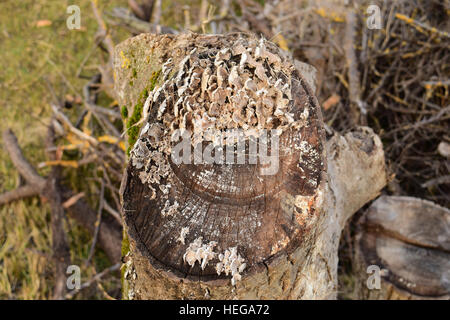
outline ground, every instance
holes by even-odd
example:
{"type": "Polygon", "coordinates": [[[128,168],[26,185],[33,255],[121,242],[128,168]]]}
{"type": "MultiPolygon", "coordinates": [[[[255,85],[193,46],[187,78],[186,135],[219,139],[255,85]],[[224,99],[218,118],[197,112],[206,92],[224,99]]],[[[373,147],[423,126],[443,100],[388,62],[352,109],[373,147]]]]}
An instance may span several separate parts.
{"type": "MultiPolygon", "coordinates": [[[[58,96],[79,96],[82,88],[86,80],[75,76],[83,61],[92,51],[94,36],[97,30],[97,23],[94,19],[89,1],[80,1],[82,30],[69,30],[66,26],[66,9],[73,1],[9,1],[0,3],[0,34],[2,67],[0,71],[0,103],[1,131],[10,126],[15,133],[27,157],[34,165],[45,160],[43,145],[46,133],[45,127],[49,120],[51,95],[50,84],[58,96]],[[45,20],[49,20],[51,25],[46,26],[45,20]],[[43,26],[38,27],[39,20],[43,26]]],[[[0,208],[0,299],[47,299],[50,295],[52,283],[51,240],[49,207],[36,198],[20,201],[0,208]]],[[[82,282],[88,279],[94,274],[110,264],[102,252],[96,254],[93,265],[85,266],[84,262],[89,252],[91,237],[73,221],[69,221],[69,236],[73,263],[81,266],[82,282]]],[[[0,191],[12,190],[20,184],[20,178],[3,148],[0,151],[0,191]]],[[[95,72],[95,65],[99,63],[99,55],[94,53],[83,68],[82,74],[90,76],[95,72]]],[[[76,296],[80,298],[104,298],[100,291],[94,288],[76,296]]],[[[107,290],[117,288],[120,283],[116,277],[102,283],[107,290]]],[[[100,7],[109,7],[119,4],[123,5],[123,1],[100,1],[100,7]]],[[[44,174],[49,171],[47,167],[39,172],[44,174]]]]}
{"type": "MultiPolygon", "coordinates": [[[[261,19],[250,10],[246,13],[233,1],[231,9],[236,16],[245,16],[247,20],[241,25],[230,25],[232,30],[243,28],[264,36],[284,49],[290,50],[296,58],[314,65],[318,70],[318,99],[323,108],[325,121],[330,128],[343,132],[358,124],[369,125],[382,138],[391,175],[391,181],[383,193],[390,195],[407,195],[427,199],[448,207],[450,203],[448,178],[449,160],[437,151],[440,142],[450,142],[449,131],[449,38],[448,33],[450,9],[449,1],[409,0],[393,4],[389,1],[373,1],[381,6],[384,17],[382,30],[357,29],[354,48],[359,61],[360,81],[359,97],[369,106],[367,116],[359,117],[355,94],[346,63],[347,50],[341,43],[346,36],[345,23],[348,18],[340,0],[317,0],[315,10],[308,6],[308,0],[284,0],[267,18],[261,19]],[[422,28],[417,22],[435,28],[430,30],[422,28]],[[443,183],[435,180],[442,177],[448,181],[443,183]],[[446,85],[439,82],[447,79],[446,85]]],[[[15,132],[27,158],[35,166],[45,160],[44,141],[51,111],[49,104],[56,98],[76,101],[82,94],[82,88],[107,56],[94,44],[98,26],[93,14],[90,0],[79,1],[82,30],[69,30],[66,25],[66,8],[73,2],[44,0],[26,1],[5,0],[0,2],[0,35],[2,67],[0,71],[0,131],[10,127],[15,132]]],[[[50,219],[50,208],[45,202],[36,197],[0,207],[0,299],[46,299],[50,297],[53,283],[50,219]]],[[[66,227],[69,234],[72,261],[81,267],[83,282],[111,264],[101,250],[96,250],[92,264],[86,265],[92,240],[91,236],[70,218],[66,227]]],[[[195,23],[202,0],[190,1],[163,1],[162,24],[179,30],[186,26],[186,13],[191,13],[191,22],[195,23]]],[[[93,168],[65,168],[65,180],[76,191],[85,191],[88,202],[95,208],[99,189],[91,181],[93,168]]],[[[118,272],[105,278],[101,283],[79,293],[74,298],[101,299],[120,296],[120,276],[118,272]]],[[[354,279],[347,264],[352,251],[349,245],[353,232],[351,224],[344,234],[341,253],[341,298],[350,298],[354,279]]],[[[3,147],[0,150],[0,192],[11,190],[23,183],[3,147]]],[[[211,12],[215,14],[217,32],[224,32],[230,29],[223,28],[221,7],[218,1],[209,0],[211,12]]],[[[127,0],[96,0],[98,6],[102,12],[118,6],[127,7],[127,0]]],[[[130,37],[130,33],[122,28],[112,27],[111,34],[115,43],[130,37]]],[[[74,122],[82,109],[81,104],[74,103],[63,110],[74,122]]],[[[365,1],[361,0],[357,9],[359,26],[365,26],[365,1]]],[[[241,1],[259,12],[267,1],[241,1]]],[[[100,96],[101,106],[119,109],[112,99],[100,96]]],[[[49,172],[49,167],[43,167],[38,171],[44,175],[49,172]]],[[[203,31],[212,32],[212,23],[203,31]]],[[[197,26],[194,31],[201,32],[202,28],[197,26]]]]}

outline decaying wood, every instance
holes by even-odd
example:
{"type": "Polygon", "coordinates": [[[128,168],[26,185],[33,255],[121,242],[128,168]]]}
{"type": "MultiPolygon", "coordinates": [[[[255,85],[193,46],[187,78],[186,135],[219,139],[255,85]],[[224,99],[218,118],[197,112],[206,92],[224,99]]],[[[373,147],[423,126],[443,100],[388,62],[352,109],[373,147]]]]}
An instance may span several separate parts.
{"type": "Polygon", "coordinates": [[[310,85],[312,75],[303,70],[299,71],[291,57],[267,41],[240,34],[160,36],[145,34],[125,41],[116,48],[114,63],[118,101],[132,114],[136,105],[143,102],[144,126],[130,153],[130,160],[121,185],[122,209],[130,245],[125,261],[127,288],[126,297],[140,299],[234,299],[328,299],[337,297],[337,251],[341,231],[347,219],[364,204],[375,197],[386,182],[383,150],[379,139],[369,128],[361,128],[344,136],[336,134],[325,143],[321,111],[310,85]],[[234,128],[249,129],[276,129],[280,137],[280,169],[273,175],[263,175],[261,164],[175,164],[170,158],[172,133],[179,128],[201,134],[208,128],[223,130],[234,128]],[[149,79],[159,74],[155,88],[150,88],[149,79]],[[142,98],[143,89],[154,90],[142,98]]]}
{"type": "Polygon", "coordinates": [[[355,238],[355,246],[356,254],[354,262],[358,282],[357,293],[360,298],[365,299],[450,299],[450,211],[431,202],[411,197],[389,196],[382,196],[373,203],[361,218],[359,222],[359,230],[355,238]],[[369,287],[366,282],[373,270],[369,274],[366,269],[370,266],[377,266],[380,270],[381,279],[379,288],[369,287]]]}

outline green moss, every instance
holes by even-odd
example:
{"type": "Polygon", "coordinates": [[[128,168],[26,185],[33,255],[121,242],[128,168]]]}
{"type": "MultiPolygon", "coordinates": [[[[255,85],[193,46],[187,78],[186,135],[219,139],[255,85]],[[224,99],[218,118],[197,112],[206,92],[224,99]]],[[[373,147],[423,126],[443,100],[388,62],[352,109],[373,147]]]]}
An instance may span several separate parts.
{"type": "Polygon", "coordinates": [[[130,249],[130,245],[127,233],[125,229],[123,231],[123,236],[121,252],[122,257],[125,257],[129,251],[130,249]]]}
{"type": "Polygon", "coordinates": [[[161,72],[161,70],[159,70],[157,71],[152,73],[152,75],[150,79],[150,87],[149,91],[153,91],[153,90],[155,87],[157,83],[159,76],[161,72]]]}
{"type": "MultiPolygon", "coordinates": [[[[121,251],[122,255],[122,259],[127,255],[130,249],[129,248],[129,242],[128,237],[124,228],[123,232],[122,249],[121,251]]],[[[125,284],[125,275],[126,267],[122,267],[124,268],[121,268],[121,279],[122,295],[123,297],[127,297],[127,287],[125,284]]]]}
{"type": "MultiPolygon", "coordinates": [[[[130,245],[127,233],[124,227],[123,232],[122,246],[121,253],[122,259],[127,255],[130,250],[130,245]]],[[[127,299],[128,295],[127,290],[127,286],[128,287],[125,282],[125,274],[126,268],[121,268],[121,281],[122,287],[121,285],[122,291],[122,295],[123,299],[127,299]]]]}
{"type": "Polygon", "coordinates": [[[242,15],[242,9],[238,2],[233,1],[232,4],[233,10],[237,16],[241,17],[242,15]]]}
{"type": "Polygon", "coordinates": [[[128,142],[129,148],[128,146],[127,154],[129,155],[131,148],[135,143],[137,140],[139,132],[139,127],[134,125],[140,120],[142,116],[143,104],[140,100],[135,106],[133,110],[133,113],[127,122],[128,136],[128,142]]]}
{"type": "Polygon", "coordinates": [[[128,117],[128,110],[126,106],[122,106],[121,111],[122,119],[125,121],[128,117]]]}
{"type": "MultiPolygon", "coordinates": [[[[126,119],[126,125],[128,132],[128,144],[127,155],[129,156],[131,149],[137,140],[140,128],[137,126],[133,126],[142,118],[143,108],[145,101],[148,96],[149,92],[153,91],[156,86],[161,70],[160,70],[153,73],[149,80],[149,84],[140,94],[136,104],[133,109],[133,112],[128,119],[128,111],[125,105],[121,108],[121,112],[124,122],[126,119]]],[[[123,235],[121,253],[122,257],[126,256],[130,250],[130,245],[129,241],[128,236],[125,229],[123,231],[123,235]]],[[[122,268],[121,271],[122,297],[124,299],[128,299],[128,285],[125,279],[124,275],[126,268],[122,268]]],[[[134,76],[134,69],[133,74],[134,76]]]]}
{"type": "Polygon", "coordinates": [[[140,94],[137,102],[133,109],[133,113],[127,121],[128,137],[128,144],[127,155],[129,156],[131,149],[137,140],[140,128],[134,124],[138,123],[142,116],[143,106],[147,97],[149,92],[153,91],[156,86],[161,70],[153,72],[153,73],[150,79],[149,84],[140,94]]]}

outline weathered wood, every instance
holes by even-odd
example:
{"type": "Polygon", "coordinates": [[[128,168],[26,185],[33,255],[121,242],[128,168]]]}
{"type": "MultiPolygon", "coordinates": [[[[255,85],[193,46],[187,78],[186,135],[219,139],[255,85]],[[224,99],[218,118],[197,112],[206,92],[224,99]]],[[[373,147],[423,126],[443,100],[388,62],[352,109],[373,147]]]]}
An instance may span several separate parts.
{"type": "MultiPolygon", "coordinates": [[[[121,187],[123,211],[130,247],[125,249],[126,271],[124,276],[127,288],[125,297],[141,299],[207,298],[220,299],[263,299],[334,298],[336,294],[337,274],[337,248],[342,227],[349,216],[377,194],[386,182],[383,151],[379,138],[366,128],[344,136],[335,135],[325,146],[321,111],[310,85],[311,74],[301,74],[290,57],[269,42],[240,34],[225,35],[203,35],[157,36],[145,34],[128,40],[116,47],[114,63],[118,99],[130,115],[143,108],[144,119],[128,118],[128,127],[136,123],[145,125],[138,135],[134,132],[129,133],[129,142],[132,146],[129,163],[121,187]],[[203,133],[207,126],[217,130],[238,129],[277,129],[279,133],[279,169],[272,175],[263,174],[266,166],[259,164],[176,164],[170,156],[175,146],[171,139],[176,129],[192,130],[194,134],[203,133]],[[240,101],[235,100],[243,92],[253,99],[242,102],[242,116],[247,115],[251,106],[255,106],[254,120],[235,117],[240,101]]],[[[250,157],[247,144],[245,160],[250,157]]]]}
{"type": "Polygon", "coordinates": [[[378,199],[372,204],[359,221],[359,230],[356,236],[355,245],[356,256],[354,262],[356,273],[358,280],[357,293],[360,298],[367,299],[450,299],[450,211],[431,202],[411,197],[383,196],[378,199]],[[372,265],[380,268],[380,288],[368,288],[367,279],[372,275],[367,273],[367,268],[372,265]]]}

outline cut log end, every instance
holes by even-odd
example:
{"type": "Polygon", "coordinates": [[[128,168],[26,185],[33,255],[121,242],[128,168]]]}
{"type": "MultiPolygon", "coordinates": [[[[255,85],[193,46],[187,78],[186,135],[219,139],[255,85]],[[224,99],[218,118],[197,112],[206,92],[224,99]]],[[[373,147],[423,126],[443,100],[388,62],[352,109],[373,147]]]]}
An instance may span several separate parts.
{"type": "MultiPolygon", "coordinates": [[[[363,289],[361,298],[380,299],[448,299],[450,295],[450,242],[450,211],[431,202],[409,197],[382,196],[372,204],[363,217],[360,225],[361,229],[356,236],[356,249],[357,253],[355,263],[362,274],[367,278],[366,270],[370,265],[377,266],[381,271],[381,288],[363,289]]],[[[365,287],[366,281],[360,283],[365,287]]]]}
{"type": "Polygon", "coordinates": [[[142,254],[156,268],[169,271],[179,277],[206,281],[231,278],[233,284],[242,277],[265,268],[276,257],[289,254],[300,245],[314,228],[322,209],[325,170],[324,141],[320,107],[308,84],[295,68],[293,62],[277,48],[266,41],[234,36],[200,37],[186,46],[174,45],[173,52],[186,51],[186,57],[168,56],[163,61],[159,84],[150,94],[144,106],[145,121],[137,141],[130,153],[130,159],[122,186],[123,211],[129,234],[142,254]],[[267,147],[266,163],[261,163],[261,157],[253,162],[251,145],[256,142],[267,147]],[[179,158],[173,156],[187,131],[191,135],[179,158]],[[231,132],[243,133],[239,140],[231,142],[220,138],[231,132]],[[226,153],[233,148],[233,161],[226,153]],[[211,155],[212,163],[205,160],[207,155],[211,155]],[[198,162],[197,154],[204,157],[198,162]]]}

